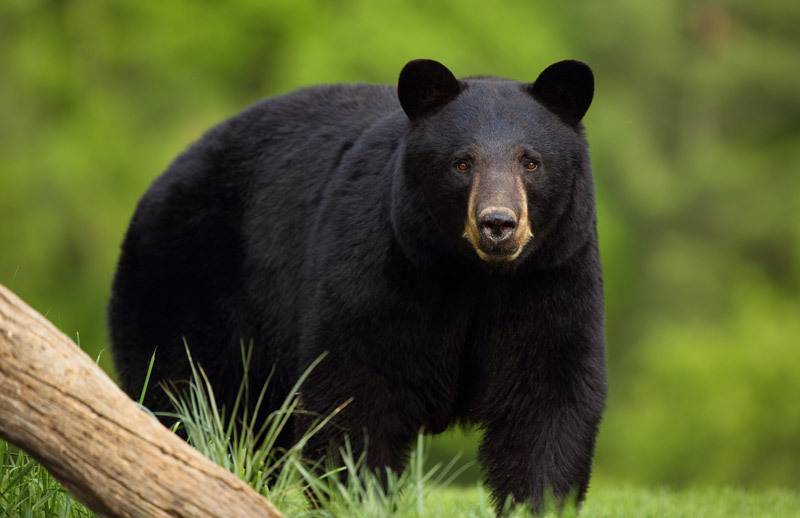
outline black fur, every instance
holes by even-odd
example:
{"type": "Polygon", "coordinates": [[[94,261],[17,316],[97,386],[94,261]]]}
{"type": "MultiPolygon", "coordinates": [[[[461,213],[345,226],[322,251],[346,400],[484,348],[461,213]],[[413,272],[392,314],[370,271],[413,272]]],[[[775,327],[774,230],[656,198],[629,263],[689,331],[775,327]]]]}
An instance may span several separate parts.
{"type": "MultiPolygon", "coordinates": [[[[455,84],[430,61],[417,61],[418,69],[406,67],[399,88],[405,114],[393,87],[373,85],[317,86],[263,101],[215,128],[187,150],[159,177],[141,200],[124,241],[109,311],[114,354],[124,389],[138,396],[151,353],[158,348],[152,382],[187,379],[183,338],[208,374],[221,402],[230,404],[242,377],[240,342],[254,343],[250,385],[260,387],[275,365],[267,409],[277,408],[304,367],[325,351],[329,353],[301,389],[304,409],[323,416],[351,397],[353,401],[309,445],[308,454],[321,455],[347,431],[359,449],[367,433],[369,466],[401,469],[418,430],[439,433],[455,422],[479,425],[485,432],[479,453],[487,483],[500,503],[508,496],[538,508],[548,490],[561,499],[572,492],[582,499],[587,487],[594,445],[606,393],[602,285],[596,233],[593,185],[586,142],[579,121],[592,99],[591,71],[572,64],[544,75],[547,81],[539,86],[492,78],[464,79],[455,84]],[[472,175],[491,170],[521,175],[515,149],[532,150],[541,166],[523,179],[533,236],[513,262],[494,263],[481,260],[463,235],[472,175]],[[467,152],[474,169],[465,175],[453,169],[453,160],[467,152]]],[[[146,404],[158,411],[168,407],[160,391],[150,391],[146,404]]]]}

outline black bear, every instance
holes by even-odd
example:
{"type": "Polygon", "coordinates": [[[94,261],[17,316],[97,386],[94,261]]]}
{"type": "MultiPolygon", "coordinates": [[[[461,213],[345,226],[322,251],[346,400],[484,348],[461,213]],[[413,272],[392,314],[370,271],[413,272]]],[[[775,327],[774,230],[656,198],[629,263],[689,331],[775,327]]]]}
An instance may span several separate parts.
{"type": "MultiPolygon", "coordinates": [[[[324,416],[348,400],[352,401],[308,446],[308,454],[322,456],[347,433],[358,449],[365,447],[369,467],[401,470],[417,432],[439,433],[455,422],[478,426],[484,433],[479,453],[487,484],[499,503],[510,497],[538,509],[546,495],[583,497],[588,484],[595,440],[606,394],[603,300],[590,159],[581,121],[591,102],[595,85],[591,68],[578,61],[561,61],[546,68],[532,84],[485,76],[458,80],[444,65],[432,60],[412,60],[402,69],[397,87],[361,84],[312,87],[263,101],[212,129],[173,162],[140,201],[123,244],[109,311],[114,355],[123,387],[131,395],[139,394],[153,349],[158,349],[152,383],[189,378],[183,340],[207,373],[220,401],[230,404],[242,380],[241,343],[253,343],[249,386],[260,386],[273,370],[266,410],[277,408],[300,373],[324,352],[328,353],[301,388],[302,407],[310,413],[324,416]]],[[[145,403],[156,411],[168,408],[163,396],[152,390],[145,403]]]]}

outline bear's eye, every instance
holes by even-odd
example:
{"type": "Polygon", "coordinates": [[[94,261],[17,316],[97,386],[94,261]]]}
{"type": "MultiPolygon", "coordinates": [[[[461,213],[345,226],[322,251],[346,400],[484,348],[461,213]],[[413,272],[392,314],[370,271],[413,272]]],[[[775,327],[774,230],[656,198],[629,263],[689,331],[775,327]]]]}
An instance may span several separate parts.
{"type": "Polygon", "coordinates": [[[468,160],[462,159],[455,162],[454,166],[457,171],[462,173],[466,172],[470,170],[471,165],[468,160]]]}
{"type": "Polygon", "coordinates": [[[538,162],[533,159],[529,157],[523,157],[522,162],[524,167],[528,172],[532,172],[537,170],[539,166],[538,162]]]}

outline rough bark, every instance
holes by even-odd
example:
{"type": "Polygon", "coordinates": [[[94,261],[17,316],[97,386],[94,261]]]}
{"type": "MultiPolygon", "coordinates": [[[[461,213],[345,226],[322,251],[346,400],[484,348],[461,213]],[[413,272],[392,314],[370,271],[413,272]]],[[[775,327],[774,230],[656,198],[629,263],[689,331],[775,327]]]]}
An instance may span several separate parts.
{"type": "Polygon", "coordinates": [[[70,491],[91,510],[107,516],[134,517],[147,516],[214,517],[277,517],[282,516],[272,505],[229,472],[209,461],[135,405],[90,358],[52,324],[0,284],[0,436],[34,456],[70,491]]]}

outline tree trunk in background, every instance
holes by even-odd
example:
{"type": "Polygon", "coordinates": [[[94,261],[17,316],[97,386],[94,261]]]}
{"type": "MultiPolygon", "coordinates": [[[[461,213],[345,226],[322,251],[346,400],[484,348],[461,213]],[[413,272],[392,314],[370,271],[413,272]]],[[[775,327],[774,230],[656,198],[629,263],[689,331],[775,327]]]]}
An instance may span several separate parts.
{"type": "Polygon", "coordinates": [[[255,517],[281,517],[280,513],[268,502],[232,474],[208,460],[142,410],[82,351],[52,324],[0,284],[0,436],[31,454],[87,507],[106,516],[255,517]]]}

